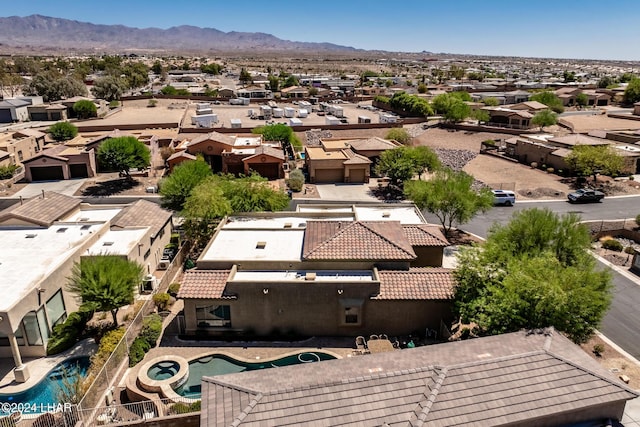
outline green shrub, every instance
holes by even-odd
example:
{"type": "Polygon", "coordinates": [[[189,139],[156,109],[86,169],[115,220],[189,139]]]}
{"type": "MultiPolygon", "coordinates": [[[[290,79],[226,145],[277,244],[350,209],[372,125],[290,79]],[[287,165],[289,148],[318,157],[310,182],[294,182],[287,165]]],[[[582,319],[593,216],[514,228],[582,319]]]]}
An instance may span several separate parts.
{"type": "Polygon", "coordinates": [[[631,255],[635,254],[635,250],[633,246],[628,246],[624,248],[624,252],[631,255]]]}
{"type": "Polygon", "coordinates": [[[118,328],[108,332],[104,335],[100,341],[97,354],[101,353],[110,355],[114,350],[125,334],[125,328],[118,328]]]}
{"type": "Polygon", "coordinates": [[[18,166],[13,164],[9,165],[3,166],[0,166],[0,179],[7,179],[12,178],[15,172],[18,168],[18,166]]]}
{"type": "Polygon", "coordinates": [[[604,353],[605,349],[604,345],[602,344],[595,344],[593,347],[593,353],[598,357],[599,357],[604,353]]]}
{"type": "Polygon", "coordinates": [[[295,169],[290,172],[289,177],[287,183],[289,187],[292,191],[299,192],[303,189],[305,181],[304,175],[302,171],[298,169],[295,169]]]}
{"type": "Polygon", "coordinates": [[[79,339],[85,327],[93,312],[88,310],[84,310],[82,306],[79,311],[70,313],[64,322],[53,327],[53,331],[47,345],[47,355],[57,354],[72,347],[79,339]]]}
{"type": "Polygon", "coordinates": [[[404,145],[408,145],[411,142],[412,138],[406,129],[402,128],[393,128],[386,133],[385,139],[394,140],[404,145]]]}
{"type": "Polygon", "coordinates": [[[167,293],[173,297],[176,298],[180,288],[180,283],[173,283],[169,285],[167,293]]]}
{"type": "Polygon", "coordinates": [[[181,402],[173,404],[171,411],[174,414],[182,414],[194,412],[199,412],[201,409],[201,401],[197,401],[190,404],[182,403],[181,402]]]}
{"type": "Polygon", "coordinates": [[[636,225],[639,227],[640,227],[640,214],[638,214],[635,218],[636,225]]]}
{"type": "Polygon", "coordinates": [[[68,122],[59,122],[49,127],[48,131],[53,139],[56,141],[64,141],[72,139],[78,134],[78,130],[76,126],[68,122]]]}
{"type": "Polygon", "coordinates": [[[137,337],[132,343],[129,349],[129,368],[134,366],[143,359],[146,353],[150,348],[149,343],[145,339],[141,337],[137,337]]]}
{"type": "Polygon", "coordinates": [[[154,295],[153,296],[153,301],[159,311],[166,311],[169,305],[171,296],[167,293],[158,293],[154,295]]]}
{"type": "Polygon", "coordinates": [[[158,339],[162,331],[162,318],[156,314],[152,314],[143,320],[143,325],[139,337],[145,340],[149,344],[149,348],[155,347],[158,339]]]}
{"type": "Polygon", "coordinates": [[[491,139],[489,139],[482,142],[485,146],[491,147],[495,147],[496,145],[496,141],[491,139]]]}
{"type": "Polygon", "coordinates": [[[175,246],[179,246],[180,240],[180,234],[178,233],[173,233],[171,234],[170,243],[177,245],[175,246]]]}
{"type": "Polygon", "coordinates": [[[615,251],[620,253],[623,249],[623,245],[618,241],[614,239],[608,239],[602,242],[602,248],[615,251]]]}
{"type": "Polygon", "coordinates": [[[112,109],[118,108],[120,105],[120,101],[116,100],[113,100],[109,102],[109,108],[112,109]]]}

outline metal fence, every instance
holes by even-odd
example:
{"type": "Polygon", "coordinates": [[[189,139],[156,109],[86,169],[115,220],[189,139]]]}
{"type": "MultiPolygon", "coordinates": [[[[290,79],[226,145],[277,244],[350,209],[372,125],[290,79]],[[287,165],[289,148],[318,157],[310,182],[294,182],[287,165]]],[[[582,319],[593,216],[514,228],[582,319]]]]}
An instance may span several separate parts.
{"type": "MultiPolygon", "coordinates": [[[[94,378],[88,378],[92,381],[84,396],[79,404],[80,410],[86,410],[100,405],[106,403],[104,399],[109,389],[121,373],[124,367],[123,364],[128,360],[129,348],[141,330],[144,318],[153,312],[155,307],[152,298],[153,293],[146,299],[136,315],[129,325],[123,337],[117,345],[114,351],[94,378]]],[[[173,279],[182,266],[182,263],[188,253],[189,249],[188,245],[183,245],[165,272],[158,285],[155,292],[166,292],[173,279]]]]}
{"type": "MultiPolygon", "coordinates": [[[[127,423],[144,422],[167,417],[185,417],[190,416],[199,418],[200,408],[200,402],[185,398],[177,399],[161,399],[123,404],[114,404],[97,408],[83,409],[70,405],[62,407],[58,411],[29,415],[16,414],[0,419],[0,427],[85,427],[100,425],[117,425],[127,423]]],[[[179,425],[183,423],[177,422],[172,425],[179,425]]]]}

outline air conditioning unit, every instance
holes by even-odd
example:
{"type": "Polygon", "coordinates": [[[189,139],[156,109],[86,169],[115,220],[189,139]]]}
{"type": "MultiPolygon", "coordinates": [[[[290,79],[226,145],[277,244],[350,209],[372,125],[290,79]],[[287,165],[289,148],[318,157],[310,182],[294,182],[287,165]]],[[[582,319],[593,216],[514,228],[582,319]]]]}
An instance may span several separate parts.
{"type": "Polygon", "coordinates": [[[141,284],[140,293],[143,294],[148,293],[152,293],[157,287],[157,281],[156,279],[153,275],[149,274],[144,277],[144,278],[141,284]]]}
{"type": "Polygon", "coordinates": [[[158,265],[157,269],[160,270],[164,270],[168,269],[171,262],[169,259],[161,259],[158,265]]]}
{"type": "Polygon", "coordinates": [[[114,404],[115,399],[114,398],[114,387],[110,387],[106,392],[105,397],[106,405],[108,406],[114,404]]]}

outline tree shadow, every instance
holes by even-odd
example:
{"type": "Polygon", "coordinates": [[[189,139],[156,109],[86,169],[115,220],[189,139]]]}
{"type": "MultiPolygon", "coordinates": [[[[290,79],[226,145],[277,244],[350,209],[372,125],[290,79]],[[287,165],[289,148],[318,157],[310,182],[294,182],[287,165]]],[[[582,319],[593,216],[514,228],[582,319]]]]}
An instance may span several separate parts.
{"type": "Polygon", "coordinates": [[[94,196],[94,197],[115,195],[139,186],[140,182],[136,180],[124,178],[116,179],[107,181],[99,182],[92,186],[85,188],[82,192],[82,196],[94,196]]]}

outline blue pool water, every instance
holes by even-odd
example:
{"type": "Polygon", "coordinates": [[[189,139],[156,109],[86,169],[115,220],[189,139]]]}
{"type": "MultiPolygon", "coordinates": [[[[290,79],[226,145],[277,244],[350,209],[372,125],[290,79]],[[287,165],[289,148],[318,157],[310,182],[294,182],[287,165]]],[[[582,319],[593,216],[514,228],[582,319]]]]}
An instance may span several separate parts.
{"type": "Polygon", "coordinates": [[[23,404],[29,404],[32,413],[45,412],[60,403],[67,403],[59,401],[57,396],[63,384],[62,379],[65,374],[72,377],[78,372],[84,377],[91,362],[88,356],[74,358],[68,359],[55,366],[42,380],[27,390],[19,393],[11,394],[2,393],[0,389],[0,416],[8,414],[2,410],[12,406],[2,405],[4,403],[23,404]]]}
{"type": "Polygon", "coordinates": [[[239,361],[233,358],[224,355],[216,354],[203,357],[189,362],[189,376],[187,382],[175,391],[179,394],[185,397],[199,399],[201,395],[201,378],[204,376],[212,376],[254,370],[280,367],[304,363],[308,363],[334,359],[337,358],[329,354],[321,352],[304,352],[285,357],[275,360],[248,363],[239,361]]]}

